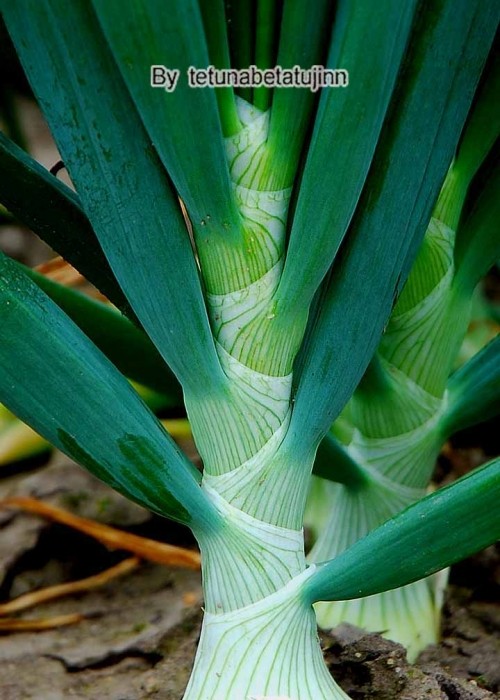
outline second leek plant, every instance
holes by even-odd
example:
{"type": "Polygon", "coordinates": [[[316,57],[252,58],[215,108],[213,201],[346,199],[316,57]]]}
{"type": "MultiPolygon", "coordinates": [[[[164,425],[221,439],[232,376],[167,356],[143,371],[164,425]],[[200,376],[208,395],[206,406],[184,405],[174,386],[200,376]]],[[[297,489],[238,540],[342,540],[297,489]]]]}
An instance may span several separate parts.
{"type": "MultiPolygon", "coordinates": [[[[500,337],[494,340],[450,377],[467,327],[473,291],[479,279],[500,256],[499,205],[500,172],[493,145],[500,133],[500,110],[496,101],[500,84],[500,67],[497,55],[493,55],[484,73],[456,155],[448,173],[412,271],[392,313],[378,349],[346,410],[320,448],[317,468],[337,480],[336,460],[345,459],[349,465],[340,484],[318,479],[312,489],[306,520],[318,536],[309,556],[310,562],[333,558],[379,524],[425,494],[442,444],[451,434],[500,412],[500,337]],[[336,434],[348,454],[334,442],[336,434]]],[[[428,644],[438,642],[441,611],[446,574],[442,572],[428,579],[369,598],[335,603],[319,603],[316,607],[319,624],[327,629],[345,621],[383,634],[405,645],[412,660],[428,644]]]]}

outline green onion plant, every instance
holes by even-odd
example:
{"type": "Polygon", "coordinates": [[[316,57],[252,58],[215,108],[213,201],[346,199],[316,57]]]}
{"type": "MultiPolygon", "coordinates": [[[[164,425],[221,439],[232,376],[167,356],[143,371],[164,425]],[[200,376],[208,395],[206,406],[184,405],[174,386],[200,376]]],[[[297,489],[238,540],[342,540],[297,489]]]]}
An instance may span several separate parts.
{"type": "MultiPolygon", "coordinates": [[[[156,512],[190,526],[200,544],[205,602],[202,632],[185,700],[213,700],[276,696],[304,700],[346,698],[324,666],[312,606],[316,601],[355,599],[414,582],[493,542],[500,534],[498,461],[483,467],[455,484],[416,502],[329,561],[306,565],[302,527],[306,500],[317,449],[367,369],[417,254],[458,144],[493,41],[499,10],[494,0],[384,0],[378,3],[355,0],[224,3],[220,0],[73,0],[1,1],[4,21],[75,186],[76,195],[48,174],[4,137],[0,142],[0,201],[17,217],[29,225],[108,296],[150,351],[156,377],[180,387],[195,441],[204,463],[203,476],[187,459],[121,372],[141,381],[141,362],[135,377],[120,364],[127,348],[117,341],[109,349],[93,341],[99,322],[89,306],[90,327],[81,328],[46,285],[5,256],[0,258],[0,401],[49,441],[119,491],[156,512]],[[250,67],[323,65],[348,71],[349,85],[315,92],[302,88],[256,86],[197,88],[188,86],[189,68],[250,67]],[[152,88],[149,73],[155,64],[179,71],[175,90],[152,88]]],[[[345,464],[340,459],[329,477],[337,479],[345,464]]]]}

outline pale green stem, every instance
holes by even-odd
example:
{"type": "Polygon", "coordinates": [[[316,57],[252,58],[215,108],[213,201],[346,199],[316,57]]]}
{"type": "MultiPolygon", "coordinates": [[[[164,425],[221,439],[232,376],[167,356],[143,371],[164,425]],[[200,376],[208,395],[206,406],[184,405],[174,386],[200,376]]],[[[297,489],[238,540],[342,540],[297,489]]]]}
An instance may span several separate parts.
{"type": "Polygon", "coordinates": [[[264,698],[280,698],[292,700],[348,700],[348,696],[335,684],[324,663],[317,635],[314,612],[300,601],[300,585],[312,572],[308,570],[274,594],[252,605],[221,615],[205,614],[200,641],[193,672],[183,700],[246,700],[264,698]]]}
{"type": "Polygon", "coordinates": [[[317,633],[315,616],[311,607],[304,602],[301,593],[302,583],[313,573],[314,567],[306,570],[302,531],[273,525],[254,518],[227,503],[212,487],[204,484],[203,488],[219,512],[224,526],[212,534],[198,533],[202,556],[202,567],[205,598],[205,616],[193,670],[184,700],[240,700],[263,697],[281,697],[296,700],[347,700],[347,696],[335,684],[324,663],[317,633]]]}

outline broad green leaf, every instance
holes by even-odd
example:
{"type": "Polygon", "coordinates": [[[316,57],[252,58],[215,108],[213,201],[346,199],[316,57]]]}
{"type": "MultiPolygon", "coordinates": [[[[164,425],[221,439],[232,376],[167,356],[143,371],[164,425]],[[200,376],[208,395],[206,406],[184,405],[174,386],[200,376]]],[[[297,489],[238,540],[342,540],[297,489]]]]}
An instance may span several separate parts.
{"type": "Polygon", "coordinates": [[[446,436],[494,416],[500,413],[500,336],[498,336],[487,345],[452,375],[448,384],[446,411],[442,419],[442,430],[446,436]]]}
{"type": "Polygon", "coordinates": [[[30,228],[64,258],[76,268],[106,296],[129,316],[133,316],[131,309],[115,279],[95,234],[79,203],[77,196],[66,186],[0,132],[0,202],[18,219],[30,228]]]}
{"type": "Polygon", "coordinates": [[[124,77],[148,131],[173,181],[189,212],[196,218],[204,218],[207,214],[231,217],[237,213],[232,200],[228,169],[226,165],[223,139],[214,90],[188,87],[188,67],[206,68],[210,63],[201,13],[196,0],[147,0],[140,0],[128,5],[126,13],[120,0],[93,0],[96,11],[124,77]],[[179,71],[175,90],[153,89],[149,83],[150,65],[163,64],[179,71]],[[210,172],[210,187],[206,187],[204,173],[210,172]]]}
{"type": "Polygon", "coordinates": [[[85,211],[101,244],[113,271],[142,325],[180,381],[195,394],[212,385],[220,370],[206,311],[197,268],[180,208],[123,82],[88,2],[75,0],[69,4],[60,0],[26,0],[21,3],[3,2],[4,17],[28,77],[38,98],[85,211]]]}
{"type": "Polygon", "coordinates": [[[300,188],[282,279],[277,294],[278,302],[291,311],[308,308],[315,292],[331,264],[344,236],[359,198],[375,150],[406,46],[416,5],[414,1],[385,0],[381,3],[352,2],[341,0],[338,7],[327,67],[347,69],[350,76],[349,87],[323,89],[300,188]]]}
{"type": "Polygon", "coordinates": [[[163,394],[166,400],[166,405],[174,407],[182,406],[182,390],[175,377],[166,365],[156,349],[144,332],[140,330],[113,308],[84,294],[57,283],[32,270],[25,268],[25,273],[59,306],[126,377],[163,394]]]}
{"type": "Polygon", "coordinates": [[[120,0],[94,0],[94,5],[119,67],[151,139],[189,213],[205,279],[211,291],[231,291],[242,270],[226,269],[220,277],[218,264],[227,249],[245,250],[240,217],[230,179],[214,89],[189,87],[188,72],[190,67],[208,68],[209,60],[201,14],[196,0],[142,0],[129,4],[125,13],[120,0]],[[169,92],[164,89],[153,89],[149,82],[150,65],[166,65],[179,72],[176,87],[169,92]]]}
{"type": "Polygon", "coordinates": [[[135,501],[158,513],[191,525],[204,523],[207,527],[213,520],[213,510],[199,487],[200,474],[178,448],[124,377],[117,370],[52,301],[6,256],[0,255],[0,402],[49,441],[98,477],[135,501]]]}
{"type": "Polygon", "coordinates": [[[500,458],[472,472],[454,483],[422,499],[383,524],[331,561],[318,565],[318,569],[305,584],[304,595],[310,603],[322,600],[344,600],[367,596],[408,584],[446,567],[494,543],[500,536],[500,458]]]}
{"type": "Polygon", "coordinates": [[[450,163],[493,37],[497,8],[496,2],[478,4],[467,1],[442,0],[427,9],[412,40],[407,57],[407,62],[375,158],[370,175],[344,247],[336,264],[321,308],[304,348],[291,428],[300,428],[302,437],[309,432],[319,442],[354,390],[375,350],[392,306],[428,225],[432,209],[450,163]]]}

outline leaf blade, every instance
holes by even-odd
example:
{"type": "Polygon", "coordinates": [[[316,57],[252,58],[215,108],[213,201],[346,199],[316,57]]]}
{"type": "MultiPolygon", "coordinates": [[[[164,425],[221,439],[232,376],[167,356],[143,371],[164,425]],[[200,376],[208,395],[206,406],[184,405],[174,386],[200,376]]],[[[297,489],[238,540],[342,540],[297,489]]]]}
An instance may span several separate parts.
{"type": "Polygon", "coordinates": [[[371,162],[394,87],[415,11],[415,2],[401,3],[389,0],[384,5],[384,11],[375,4],[340,2],[338,8],[327,66],[334,69],[339,67],[350,71],[350,85],[344,88],[323,90],[301,182],[296,211],[293,219],[285,265],[277,296],[287,308],[307,307],[331,264],[344,236],[358,200],[371,162]],[[366,37],[370,34],[370,52],[366,51],[366,37]],[[352,138],[352,123],[357,127],[356,139],[352,138]]]}
{"type": "Polygon", "coordinates": [[[491,43],[497,12],[493,2],[487,8],[463,1],[458,23],[456,2],[444,1],[429,8],[430,17],[422,20],[423,31],[414,38],[409,54],[405,80],[400,84],[390,118],[386,124],[371,172],[349,234],[336,266],[302,356],[292,423],[311,433],[313,441],[319,441],[352,394],[375,350],[394,301],[400,291],[428,224],[433,206],[451,160],[491,43]]]}
{"type": "Polygon", "coordinates": [[[77,291],[57,283],[30,269],[24,269],[25,273],[71,318],[83,332],[126,377],[156,391],[162,392],[172,407],[182,406],[182,390],[175,377],[166,365],[147,335],[135,326],[112,307],[89,297],[77,291]]]}
{"type": "Polygon", "coordinates": [[[30,228],[79,271],[106,296],[129,316],[133,318],[133,313],[115,279],[96,236],[81,207],[76,195],[15,144],[0,132],[0,201],[17,218],[30,228]]]}
{"type": "Polygon", "coordinates": [[[53,444],[118,490],[154,511],[192,525],[200,520],[210,524],[213,520],[213,511],[198,485],[199,474],[177,447],[130,385],[55,304],[6,256],[0,255],[0,318],[2,333],[0,348],[0,401],[53,444]]]}
{"type": "Polygon", "coordinates": [[[485,420],[500,413],[500,336],[498,336],[453,374],[448,382],[446,411],[442,418],[441,428],[446,436],[485,420]]]}
{"type": "Polygon", "coordinates": [[[497,459],[412,505],[371,532],[333,560],[320,565],[305,585],[304,594],[310,603],[322,600],[344,600],[367,596],[402,586],[427,576],[488,546],[500,537],[500,459],[497,459]]]}
{"type": "Polygon", "coordinates": [[[6,3],[4,17],[28,76],[38,97],[85,211],[99,239],[114,273],[141,323],[177,377],[195,393],[200,390],[200,380],[210,387],[220,376],[220,368],[209,324],[199,277],[182,213],[129,96],[88,2],[76,0],[69,6],[59,0],[28,1],[22,5],[6,3]]]}
{"type": "Polygon", "coordinates": [[[196,0],[157,0],[139,1],[129,5],[126,14],[119,0],[94,0],[94,6],[118,66],[147,131],[190,216],[205,282],[212,292],[222,285],[229,285],[228,292],[233,290],[241,272],[226,267],[222,276],[214,271],[225,250],[246,252],[241,219],[231,183],[214,89],[190,87],[188,81],[189,68],[208,68],[210,64],[201,14],[196,0]],[[175,90],[152,89],[145,77],[153,64],[173,66],[179,72],[175,90]],[[203,174],[210,171],[209,187],[203,174]]]}

